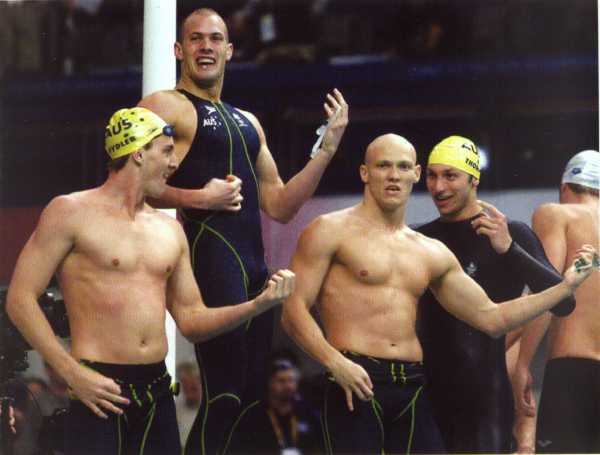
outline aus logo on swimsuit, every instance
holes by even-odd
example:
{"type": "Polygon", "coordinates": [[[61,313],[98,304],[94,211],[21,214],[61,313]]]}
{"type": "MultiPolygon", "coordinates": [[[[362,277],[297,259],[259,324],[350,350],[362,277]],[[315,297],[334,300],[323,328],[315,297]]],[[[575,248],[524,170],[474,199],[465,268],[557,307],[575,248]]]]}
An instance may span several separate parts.
{"type": "Polygon", "coordinates": [[[208,106],[204,106],[207,111],[207,116],[203,118],[202,123],[202,128],[211,127],[214,131],[217,127],[221,126],[221,122],[217,116],[217,109],[214,107],[208,106]]]}
{"type": "Polygon", "coordinates": [[[465,271],[470,277],[474,276],[478,269],[476,264],[472,261],[471,261],[465,269],[465,271]]]}
{"type": "Polygon", "coordinates": [[[203,121],[203,127],[211,126],[214,127],[220,126],[215,118],[204,118],[203,121]]]}

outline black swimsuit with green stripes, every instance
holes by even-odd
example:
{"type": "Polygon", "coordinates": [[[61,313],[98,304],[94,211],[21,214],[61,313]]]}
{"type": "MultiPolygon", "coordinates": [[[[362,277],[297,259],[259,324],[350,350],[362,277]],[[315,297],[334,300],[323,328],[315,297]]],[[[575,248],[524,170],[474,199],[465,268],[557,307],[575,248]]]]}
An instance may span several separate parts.
{"type": "MultiPolygon", "coordinates": [[[[179,212],[190,247],[194,273],[206,305],[212,308],[237,304],[255,297],[261,292],[269,276],[264,256],[260,215],[258,183],[254,169],[260,146],[258,133],[245,115],[227,103],[215,103],[181,91],[193,104],[197,113],[197,128],[190,150],[169,183],[180,188],[201,188],[213,178],[225,178],[227,174],[234,174],[242,180],[243,208],[237,212],[183,209],[179,212]]],[[[266,381],[267,364],[270,351],[273,326],[273,312],[269,311],[254,319],[251,323],[196,346],[196,354],[203,377],[204,399],[199,413],[186,443],[186,455],[215,454],[224,450],[241,412],[257,399],[266,381]]]]}
{"type": "Polygon", "coordinates": [[[445,453],[440,433],[432,415],[424,387],[424,374],[422,362],[405,362],[394,360],[376,358],[355,353],[343,352],[351,361],[360,365],[366,370],[373,384],[374,398],[366,403],[353,396],[354,411],[348,411],[345,394],[342,388],[332,381],[326,387],[321,419],[327,454],[354,454],[369,455],[423,453],[445,453]]]}
{"type": "Polygon", "coordinates": [[[109,419],[100,418],[79,400],[73,399],[70,404],[65,433],[65,455],[180,455],[181,449],[177,424],[175,406],[171,389],[171,380],[164,362],[136,365],[112,364],[82,360],[83,364],[118,383],[121,388],[121,394],[130,400],[130,404],[126,406],[118,404],[125,412],[120,416],[104,409],[109,419]]]}

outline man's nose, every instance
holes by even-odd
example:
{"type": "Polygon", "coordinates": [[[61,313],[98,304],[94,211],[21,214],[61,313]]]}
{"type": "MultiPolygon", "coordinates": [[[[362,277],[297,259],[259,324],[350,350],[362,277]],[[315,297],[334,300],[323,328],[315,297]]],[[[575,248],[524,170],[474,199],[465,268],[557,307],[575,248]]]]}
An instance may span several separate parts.
{"type": "Polygon", "coordinates": [[[443,192],[446,188],[445,180],[437,178],[433,181],[432,189],[435,194],[443,192]]]}
{"type": "Polygon", "coordinates": [[[388,179],[393,180],[398,180],[400,175],[400,172],[398,168],[394,166],[392,166],[388,175],[388,179]]]}
{"type": "Polygon", "coordinates": [[[206,52],[211,52],[212,50],[211,45],[210,47],[210,42],[209,38],[205,38],[200,41],[200,47],[201,51],[206,52]]]}

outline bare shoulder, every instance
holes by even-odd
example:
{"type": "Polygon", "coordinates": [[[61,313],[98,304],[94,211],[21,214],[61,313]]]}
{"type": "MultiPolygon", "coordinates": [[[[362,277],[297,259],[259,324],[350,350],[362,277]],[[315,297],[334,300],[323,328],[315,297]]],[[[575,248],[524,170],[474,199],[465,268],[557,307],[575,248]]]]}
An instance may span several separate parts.
{"type": "Polygon", "coordinates": [[[554,230],[558,228],[568,228],[583,222],[587,222],[595,216],[597,216],[596,210],[590,210],[590,207],[582,204],[569,204],[547,203],[539,206],[534,212],[532,218],[533,230],[537,232],[541,229],[547,230],[548,229],[554,230]]]}
{"type": "Polygon", "coordinates": [[[50,201],[41,213],[36,229],[37,236],[47,238],[48,234],[50,237],[63,236],[75,238],[80,228],[84,226],[89,219],[90,195],[91,190],[56,196],[50,201]]]}
{"type": "Polygon", "coordinates": [[[176,90],[161,90],[146,96],[138,103],[138,106],[146,108],[156,113],[168,123],[176,125],[179,119],[184,117],[195,110],[192,103],[181,93],[176,90]]]}
{"type": "Polygon", "coordinates": [[[153,223],[155,223],[162,228],[162,230],[167,232],[182,245],[187,245],[187,239],[184,231],[180,223],[177,219],[161,210],[157,209],[146,204],[145,208],[147,216],[149,216],[153,223]]]}
{"type": "Polygon", "coordinates": [[[409,234],[410,236],[418,246],[423,256],[423,260],[431,266],[431,270],[441,273],[457,263],[457,260],[453,252],[440,240],[429,237],[411,229],[410,229],[409,234]]]}
{"type": "Polygon", "coordinates": [[[299,240],[299,246],[309,246],[316,251],[324,249],[328,249],[335,248],[348,231],[351,229],[352,217],[350,209],[345,209],[321,215],[314,219],[303,231],[299,240]]]}
{"type": "Polygon", "coordinates": [[[534,212],[532,217],[534,221],[543,222],[562,220],[564,217],[568,216],[567,206],[562,204],[554,203],[544,203],[537,207],[534,212]]]}
{"type": "Polygon", "coordinates": [[[146,214],[155,222],[164,225],[170,229],[183,232],[180,222],[175,218],[161,209],[157,209],[153,207],[146,203],[145,210],[146,214]]]}
{"type": "Polygon", "coordinates": [[[182,103],[188,101],[187,97],[180,92],[176,90],[159,90],[148,95],[141,100],[138,104],[138,106],[145,107],[152,106],[156,104],[161,105],[167,105],[177,103],[182,103]]]}
{"type": "Polygon", "coordinates": [[[429,251],[434,254],[446,254],[451,252],[444,243],[437,239],[432,238],[412,229],[408,228],[408,234],[411,238],[421,246],[429,251]]]}
{"type": "Polygon", "coordinates": [[[252,113],[238,108],[235,109],[249,119],[248,120],[252,123],[252,124],[257,131],[259,135],[259,136],[264,137],[264,131],[260,122],[256,116],[252,113]]]}
{"type": "Polygon", "coordinates": [[[90,200],[93,196],[91,195],[92,190],[88,190],[62,195],[60,195],[53,198],[44,209],[42,213],[42,218],[49,219],[56,219],[57,222],[66,222],[71,221],[85,210],[90,204],[90,200]]]}
{"type": "Polygon", "coordinates": [[[260,125],[260,123],[258,119],[254,114],[249,111],[244,110],[239,108],[235,108],[236,110],[245,116],[256,126],[256,124],[260,125]]]}

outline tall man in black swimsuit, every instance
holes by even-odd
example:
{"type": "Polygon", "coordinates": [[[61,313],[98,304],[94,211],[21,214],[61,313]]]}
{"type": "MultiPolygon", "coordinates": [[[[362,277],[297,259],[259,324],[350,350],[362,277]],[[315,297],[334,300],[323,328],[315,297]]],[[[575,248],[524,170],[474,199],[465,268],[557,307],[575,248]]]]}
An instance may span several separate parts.
{"type": "MultiPolygon", "coordinates": [[[[268,147],[262,127],[255,116],[221,101],[225,65],[234,51],[225,24],[214,10],[200,8],[184,19],[174,53],[181,64],[181,77],[175,90],[157,92],[143,99],[139,104],[154,111],[175,127],[175,152],[181,164],[170,184],[159,198],[162,204],[178,208],[190,246],[195,276],[208,306],[232,305],[251,298],[263,289],[267,276],[261,233],[260,209],[277,221],[288,222],[314,192],[323,173],[338,147],[348,121],[348,106],[338,89],[327,95],[324,107],[330,126],[324,136],[319,153],[285,185],[282,181],[268,147]]],[[[186,454],[225,452],[237,418],[248,406],[255,405],[258,394],[265,382],[273,325],[273,312],[252,320],[250,324],[226,335],[196,346],[196,353],[203,377],[203,403],[186,445],[186,454]]]]}
{"type": "MultiPolygon", "coordinates": [[[[463,137],[451,136],[436,145],[429,156],[426,174],[427,187],[441,217],[418,228],[417,231],[442,241],[457,257],[463,269],[483,288],[493,301],[497,302],[515,298],[521,295],[526,284],[533,292],[538,292],[560,282],[561,278],[549,262],[537,237],[526,224],[509,220],[490,204],[477,200],[477,187],[479,183],[479,158],[475,143],[463,137]]],[[[451,316],[428,291],[421,300],[419,322],[421,339],[434,412],[447,449],[451,453],[506,453],[511,451],[514,410],[511,386],[507,372],[504,336],[496,339],[451,316]]],[[[556,316],[564,316],[572,311],[576,303],[571,295],[551,310],[556,316]]]]}

